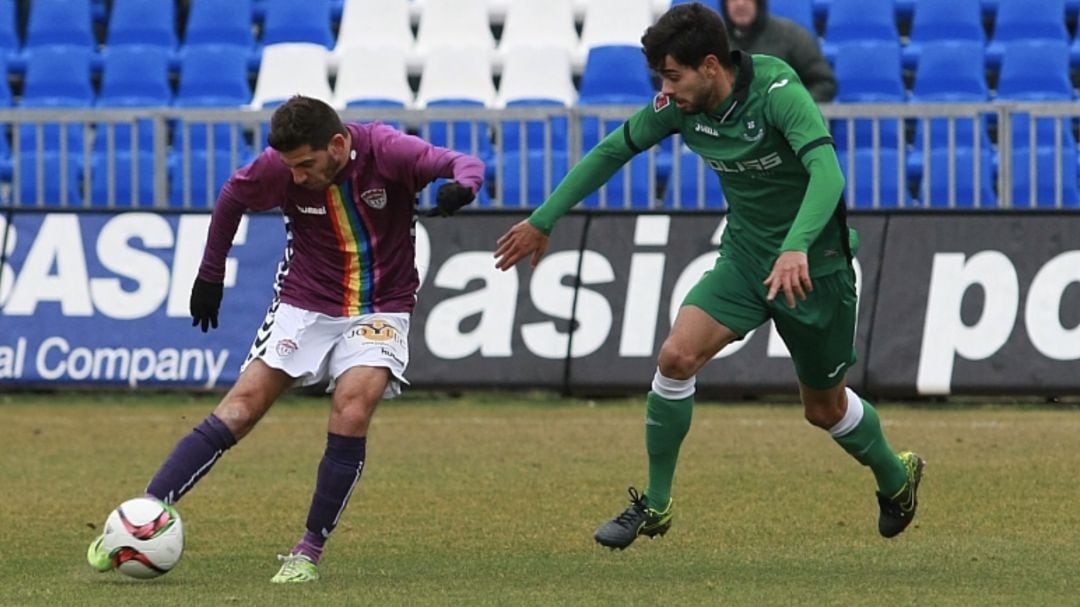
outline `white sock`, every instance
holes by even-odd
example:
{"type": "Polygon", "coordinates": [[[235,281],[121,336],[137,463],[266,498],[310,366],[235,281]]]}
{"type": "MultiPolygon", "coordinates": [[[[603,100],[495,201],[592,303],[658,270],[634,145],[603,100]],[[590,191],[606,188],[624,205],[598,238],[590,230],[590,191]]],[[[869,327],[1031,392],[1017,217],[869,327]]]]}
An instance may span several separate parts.
{"type": "Polygon", "coordinates": [[[841,420],[828,430],[834,438],[846,435],[855,429],[862,420],[864,412],[862,401],[860,397],[848,386],[845,390],[847,398],[847,408],[845,413],[841,420]]]}
{"type": "Polygon", "coordinates": [[[684,380],[673,379],[663,376],[658,368],[654,376],[652,384],[652,391],[661,397],[668,400],[681,400],[691,396],[695,393],[696,375],[684,380]]]}

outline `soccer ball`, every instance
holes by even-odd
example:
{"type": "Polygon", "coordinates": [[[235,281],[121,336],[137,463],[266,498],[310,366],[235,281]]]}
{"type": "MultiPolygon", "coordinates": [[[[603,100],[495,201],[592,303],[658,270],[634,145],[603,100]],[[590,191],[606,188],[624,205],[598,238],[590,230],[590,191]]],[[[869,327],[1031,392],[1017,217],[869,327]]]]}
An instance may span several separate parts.
{"type": "Polygon", "coordinates": [[[150,497],[139,497],[124,502],[109,515],[105,524],[102,546],[110,555],[113,568],[133,578],[146,579],[157,577],[171,570],[180,560],[184,545],[183,523],[176,511],[158,500],[150,497]]]}

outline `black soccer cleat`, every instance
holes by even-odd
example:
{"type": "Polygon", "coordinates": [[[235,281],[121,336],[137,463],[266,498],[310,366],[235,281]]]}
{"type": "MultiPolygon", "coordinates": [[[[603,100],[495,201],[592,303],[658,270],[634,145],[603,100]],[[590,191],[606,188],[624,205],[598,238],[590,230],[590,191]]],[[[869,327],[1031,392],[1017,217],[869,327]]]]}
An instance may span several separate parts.
{"type": "Polygon", "coordinates": [[[907,481],[902,489],[894,496],[888,497],[878,492],[877,496],[880,508],[879,525],[879,531],[881,535],[887,538],[895,537],[907,528],[915,517],[917,506],[917,490],[923,474],[924,460],[913,452],[905,451],[898,455],[907,470],[907,481]]]}
{"type": "Polygon", "coordinates": [[[670,529],[672,520],[672,500],[668,501],[667,507],[661,512],[647,506],[645,496],[639,494],[634,487],[630,487],[628,491],[631,503],[623,512],[611,520],[603,524],[594,534],[595,542],[612,549],[624,549],[628,546],[641,534],[649,537],[662,536],[670,529]]]}

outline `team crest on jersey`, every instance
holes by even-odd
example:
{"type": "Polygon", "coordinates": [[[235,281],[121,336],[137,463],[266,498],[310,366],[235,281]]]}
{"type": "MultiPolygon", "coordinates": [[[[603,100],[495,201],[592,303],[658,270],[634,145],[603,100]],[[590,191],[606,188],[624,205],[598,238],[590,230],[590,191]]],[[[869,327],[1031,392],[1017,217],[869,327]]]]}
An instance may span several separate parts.
{"type": "Polygon", "coordinates": [[[377,210],[383,209],[386,205],[388,201],[386,190],[383,188],[376,188],[374,189],[366,190],[361,194],[361,198],[371,207],[377,210]]]}
{"type": "Polygon", "coordinates": [[[755,120],[749,118],[745,124],[747,132],[741,133],[741,138],[749,142],[755,142],[761,139],[765,132],[757,125],[755,120]]]}
{"type": "Polygon", "coordinates": [[[276,351],[279,357],[285,358],[289,356],[299,348],[296,342],[290,339],[280,339],[276,345],[276,351]]]}
{"type": "Polygon", "coordinates": [[[654,112],[659,112],[667,107],[670,103],[670,98],[667,94],[659,93],[655,96],[653,105],[654,107],[654,112]]]}

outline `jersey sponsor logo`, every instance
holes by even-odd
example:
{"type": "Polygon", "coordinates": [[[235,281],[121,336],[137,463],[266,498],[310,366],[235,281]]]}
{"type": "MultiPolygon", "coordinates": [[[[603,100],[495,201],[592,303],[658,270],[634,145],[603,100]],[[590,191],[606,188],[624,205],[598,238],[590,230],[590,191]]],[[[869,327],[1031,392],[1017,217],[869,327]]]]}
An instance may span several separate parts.
{"type": "Polygon", "coordinates": [[[746,122],[745,127],[747,132],[741,133],[741,138],[746,141],[751,142],[759,141],[764,135],[764,130],[756,124],[756,121],[751,119],[746,122]],[[755,132],[752,135],[751,132],[755,132]]]}
{"type": "Polygon", "coordinates": [[[286,338],[278,341],[275,348],[277,355],[283,358],[287,357],[294,353],[298,349],[298,345],[295,341],[286,338]]]}
{"type": "Polygon", "coordinates": [[[368,341],[385,342],[393,340],[397,334],[393,326],[381,319],[374,319],[373,321],[361,323],[352,330],[348,336],[351,337],[359,336],[368,341]]]}
{"type": "Polygon", "coordinates": [[[708,160],[710,167],[715,171],[719,173],[742,173],[748,171],[768,171],[781,165],[783,161],[778,152],[774,152],[760,158],[745,160],[732,161],[708,160]]]}
{"type": "Polygon", "coordinates": [[[667,94],[660,93],[655,96],[653,104],[654,112],[659,112],[664,109],[670,105],[670,98],[667,94]]]}
{"type": "Polygon", "coordinates": [[[700,133],[704,133],[713,137],[720,137],[719,132],[714,128],[699,122],[695,124],[694,131],[700,133]]]}
{"type": "Polygon", "coordinates": [[[377,210],[383,209],[386,205],[388,200],[385,188],[376,188],[374,189],[366,190],[361,194],[361,198],[371,207],[377,210]]]}
{"type": "Polygon", "coordinates": [[[782,88],[789,84],[789,79],[785,78],[776,82],[769,86],[767,90],[767,94],[772,92],[775,89],[782,88]]]}
{"type": "Polygon", "coordinates": [[[314,207],[296,206],[297,210],[302,214],[313,215],[326,215],[326,207],[314,207]]]}

